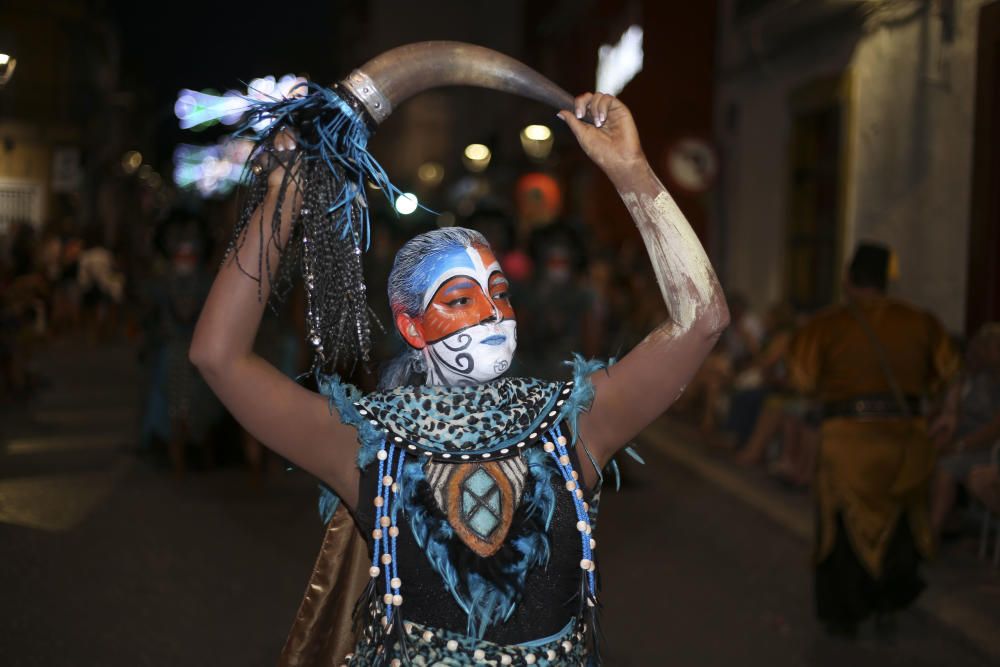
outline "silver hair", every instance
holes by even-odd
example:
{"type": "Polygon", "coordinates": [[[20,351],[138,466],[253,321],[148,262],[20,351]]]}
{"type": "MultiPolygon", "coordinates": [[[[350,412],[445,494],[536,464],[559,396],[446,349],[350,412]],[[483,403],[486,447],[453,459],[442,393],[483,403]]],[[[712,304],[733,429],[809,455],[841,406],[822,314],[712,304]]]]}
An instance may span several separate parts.
{"type": "MultiPolygon", "coordinates": [[[[485,237],[477,231],[460,227],[448,227],[434,230],[415,236],[402,246],[396,255],[389,275],[387,291],[393,318],[400,313],[414,317],[420,315],[423,307],[424,292],[421,279],[433,270],[434,260],[444,251],[454,248],[468,248],[477,245],[490,246],[485,237]]],[[[381,371],[378,387],[381,391],[408,384],[414,374],[424,372],[422,355],[416,350],[408,349],[384,365],[381,371]]]]}

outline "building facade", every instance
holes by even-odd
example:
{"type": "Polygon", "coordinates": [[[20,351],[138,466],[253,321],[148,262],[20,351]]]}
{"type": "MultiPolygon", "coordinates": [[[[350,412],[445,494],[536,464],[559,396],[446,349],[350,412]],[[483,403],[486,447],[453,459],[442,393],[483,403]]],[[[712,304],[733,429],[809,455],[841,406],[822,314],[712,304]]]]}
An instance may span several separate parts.
{"type": "Polygon", "coordinates": [[[806,311],[823,307],[840,297],[844,264],[858,241],[875,240],[893,247],[899,269],[890,291],[935,313],[956,333],[1000,314],[973,303],[982,314],[967,322],[969,283],[992,279],[969,271],[970,239],[977,228],[996,236],[996,212],[974,213],[975,147],[985,141],[976,131],[977,98],[995,95],[995,82],[984,81],[978,59],[982,26],[998,3],[979,0],[822,1],[724,0],[720,3],[715,125],[723,166],[716,198],[716,224],[723,242],[722,271],[728,286],[744,291],[758,308],[783,299],[806,311]]]}

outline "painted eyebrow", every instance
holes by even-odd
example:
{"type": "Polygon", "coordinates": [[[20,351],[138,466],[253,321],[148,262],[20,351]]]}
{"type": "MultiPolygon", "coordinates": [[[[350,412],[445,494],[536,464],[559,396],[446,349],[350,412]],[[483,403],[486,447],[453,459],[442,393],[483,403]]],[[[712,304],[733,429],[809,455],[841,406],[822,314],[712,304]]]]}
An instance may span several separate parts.
{"type": "Polygon", "coordinates": [[[489,280],[490,287],[500,283],[510,283],[504,275],[499,273],[495,273],[489,280]]]}
{"type": "Polygon", "coordinates": [[[447,296],[451,292],[457,290],[466,289],[479,286],[474,282],[467,279],[467,280],[452,285],[446,288],[441,294],[443,296],[447,296]]]}

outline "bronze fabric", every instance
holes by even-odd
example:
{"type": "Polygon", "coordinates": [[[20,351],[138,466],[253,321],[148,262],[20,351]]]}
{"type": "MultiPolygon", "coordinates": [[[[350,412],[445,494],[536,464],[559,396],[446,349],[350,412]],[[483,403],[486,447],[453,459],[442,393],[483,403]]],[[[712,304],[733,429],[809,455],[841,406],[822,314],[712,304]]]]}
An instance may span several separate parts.
{"type": "MultiPolygon", "coordinates": [[[[819,509],[816,561],[821,562],[831,553],[837,536],[838,514],[842,516],[846,537],[864,566],[877,578],[881,572],[887,547],[899,520],[905,518],[919,550],[927,557],[933,549],[927,506],[928,484],[936,462],[936,453],[927,435],[924,417],[886,417],[880,418],[834,418],[823,421],[815,487],[819,509]]],[[[889,393],[890,385],[878,361],[878,354],[859,323],[845,305],[822,312],[797,332],[790,346],[789,365],[792,383],[824,402],[847,401],[859,396],[889,393]]],[[[925,395],[937,389],[957,371],[959,359],[947,333],[934,316],[899,301],[881,297],[873,297],[856,302],[886,350],[887,361],[903,393],[913,396],[925,395]]]]}
{"type": "Polygon", "coordinates": [[[278,662],[279,667],[329,667],[343,664],[345,656],[353,650],[356,643],[352,625],[352,615],[355,604],[368,581],[370,564],[366,543],[346,508],[341,504],[331,519],[304,596],[278,662]]]}

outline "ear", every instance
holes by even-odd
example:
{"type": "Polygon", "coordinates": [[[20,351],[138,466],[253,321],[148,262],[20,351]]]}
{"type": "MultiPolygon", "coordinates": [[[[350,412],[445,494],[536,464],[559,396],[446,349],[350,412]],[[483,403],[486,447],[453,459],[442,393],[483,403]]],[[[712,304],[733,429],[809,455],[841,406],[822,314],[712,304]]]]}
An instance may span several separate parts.
{"type": "Polygon", "coordinates": [[[422,328],[417,320],[404,313],[398,313],[395,317],[395,322],[397,329],[405,341],[412,347],[416,349],[423,349],[426,345],[423,335],[422,328]]]}

